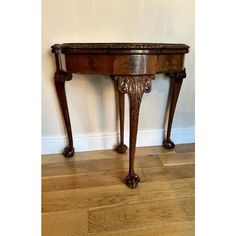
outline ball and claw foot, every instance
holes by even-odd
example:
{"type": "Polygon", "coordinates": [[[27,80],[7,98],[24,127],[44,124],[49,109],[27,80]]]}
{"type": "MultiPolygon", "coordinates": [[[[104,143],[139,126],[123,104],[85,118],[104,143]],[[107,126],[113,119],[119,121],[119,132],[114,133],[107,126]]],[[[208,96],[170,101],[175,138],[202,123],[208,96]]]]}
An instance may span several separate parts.
{"type": "Polygon", "coordinates": [[[131,175],[129,174],[125,179],[125,181],[124,179],[126,185],[131,188],[133,189],[137,187],[138,183],[140,182],[140,178],[137,174],[131,175]]]}
{"type": "Polygon", "coordinates": [[[126,145],[124,144],[119,144],[116,148],[115,150],[119,153],[125,153],[127,150],[128,149],[126,145]]]}
{"type": "Polygon", "coordinates": [[[163,147],[167,149],[173,149],[175,146],[174,142],[173,142],[170,140],[164,140],[163,143],[163,147]]]}
{"type": "Polygon", "coordinates": [[[70,158],[68,157],[73,157],[74,153],[74,148],[72,148],[66,147],[64,150],[63,154],[64,156],[70,158]]]}

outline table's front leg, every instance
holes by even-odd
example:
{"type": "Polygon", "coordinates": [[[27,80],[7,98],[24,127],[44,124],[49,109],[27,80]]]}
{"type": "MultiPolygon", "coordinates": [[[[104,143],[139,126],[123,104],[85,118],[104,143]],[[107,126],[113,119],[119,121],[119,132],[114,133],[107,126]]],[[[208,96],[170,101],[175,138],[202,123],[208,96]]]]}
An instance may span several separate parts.
{"type": "Polygon", "coordinates": [[[55,85],[57,93],[57,94],[60,104],[61,109],[65,124],[69,142],[69,145],[65,148],[63,153],[65,157],[71,157],[74,155],[74,151],[72,134],[70,120],[67,102],[65,90],[65,81],[68,81],[72,79],[72,75],[71,73],[60,70],[58,70],[55,72],[54,79],[55,85]]]}
{"type": "Polygon", "coordinates": [[[128,187],[132,188],[136,188],[140,180],[139,176],[134,172],[134,163],[136,144],[138,126],[139,110],[140,107],[143,94],[145,92],[147,93],[151,91],[151,80],[154,79],[154,76],[116,76],[115,78],[118,82],[118,88],[120,92],[124,94],[127,93],[129,97],[130,107],[130,128],[129,151],[129,171],[127,177],[125,178],[125,182],[128,187]]]}
{"type": "Polygon", "coordinates": [[[172,86],[171,85],[172,89],[170,92],[170,96],[169,97],[170,101],[168,102],[169,106],[169,109],[167,109],[168,114],[167,119],[167,132],[165,135],[165,137],[163,143],[163,147],[167,149],[171,149],[175,146],[174,142],[170,139],[171,133],[172,124],[176,106],[180,91],[183,79],[187,76],[186,75],[185,69],[179,72],[170,73],[169,76],[171,80],[172,86]]]}

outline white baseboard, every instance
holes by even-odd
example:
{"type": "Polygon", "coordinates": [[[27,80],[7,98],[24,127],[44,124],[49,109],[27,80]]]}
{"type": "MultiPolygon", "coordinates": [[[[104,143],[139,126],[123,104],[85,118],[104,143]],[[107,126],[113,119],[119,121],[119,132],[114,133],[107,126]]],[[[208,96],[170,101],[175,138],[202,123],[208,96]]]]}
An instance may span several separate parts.
{"type": "MultiPolygon", "coordinates": [[[[113,149],[118,143],[118,139],[119,135],[116,133],[104,133],[100,134],[84,135],[75,136],[73,137],[75,152],[79,152],[97,150],[113,149]]],[[[139,131],[137,139],[137,147],[146,146],[151,146],[162,145],[163,137],[163,129],[153,130],[139,131]]],[[[42,137],[42,155],[51,154],[62,153],[64,148],[67,144],[67,139],[64,137],[42,137]]],[[[195,130],[193,126],[188,128],[180,128],[172,129],[171,136],[172,141],[176,144],[189,143],[195,143],[195,130]]],[[[129,133],[127,131],[124,136],[125,143],[128,147],[129,141],[128,137],[129,133]]]]}

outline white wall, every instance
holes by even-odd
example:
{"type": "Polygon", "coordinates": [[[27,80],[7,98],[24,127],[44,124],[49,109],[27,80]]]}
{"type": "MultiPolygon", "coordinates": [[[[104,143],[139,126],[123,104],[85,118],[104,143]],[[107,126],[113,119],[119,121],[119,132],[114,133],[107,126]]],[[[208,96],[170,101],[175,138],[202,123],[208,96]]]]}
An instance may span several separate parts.
{"type": "MultiPolygon", "coordinates": [[[[184,81],[177,106],[173,124],[173,133],[176,129],[180,134],[182,130],[191,130],[191,134],[185,140],[180,138],[178,142],[192,142],[194,138],[194,16],[194,0],[189,0],[42,0],[42,153],[60,152],[64,144],[65,131],[53,83],[53,74],[55,70],[54,58],[50,51],[50,46],[56,43],[77,42],[151,42],[174,43],[187,43],[190,47],[190,53],[186,55],[185,64],[187,77],[184,81]]],[[[83,143],[75,143],[76,150],[83,150],[109,148],[115,143],[114,136],[118,128],[117,121],[113,81],[107,77],[94,75],[75,75],[72,81],[66,83],[67,95],[73,133],[83,143]],[[103,139],[105,133],[112,136],[108,144],[93,145],[93,138],[97,137],[96,142],[103,139]]],[[[169,83],[169,80],[158,74],[153,84],[152,93],[144,95],[141,108],[139,127],[140,133],[160,131],[163,127],[163,122],[169,83]]],[[[126,99],[126,119],[125,130],[128,131],[128,102],[126,99]]],[[[159,144],[157,140],[151,140],[150,145],[159,144]]],[[[142,141],[138,140],[138,145],[149,145],[142,141]]]]}

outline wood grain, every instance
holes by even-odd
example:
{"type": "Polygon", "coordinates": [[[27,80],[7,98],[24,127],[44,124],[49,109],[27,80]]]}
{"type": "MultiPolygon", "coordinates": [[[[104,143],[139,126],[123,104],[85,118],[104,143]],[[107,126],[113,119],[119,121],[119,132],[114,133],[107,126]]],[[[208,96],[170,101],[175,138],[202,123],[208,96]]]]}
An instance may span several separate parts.
{"type": "Polygon", "coordinates": [[[123,75],[127,75],[127,74],[131,75],[150,74],[155,74],[156,70],[155,71],[156,61],[156,56],[154,55],[118,55],[114,57],[114,74],[123,75]]]}
{"type": "Polygon", "coordinates": [[[51,213],[53,212],[42,214],[42,235],[45,236],[70,236],[87,235],[87,224],[88,210],[86,209],[80,209],[78,210],[66,211],[51,213]]]}
{"type": "Polygon", "coordinates": [[[158,235],[165,236],[194,236],[194,192],[195,188],[194,171],[194,152],[193,150],[194,144],[189,145],[176,145],[175,150],[167,150],[162,147],[149,147],[137,148],[136,165],[136,170],[141,178],[141,184],[135,189],[131,189],[124,185],[122,181],[126,174],[128,163],[128,158],[127,154],[118,154],[112,150],[105,151],[85,152],[75,155],[75,160],[71,159],[66,159],[60,155],[54,155],[43,157],[42,162],[42,167],[44,176],[42,176],[42,235],[45,236],[98,235],[109,235],[126,236],[124,235],[154,236],[158,235]]]}
{"type": "Polygon", "coordinates": [[[157,55],[156,64],[156,72],[162,72],[175,71],[179,71],[183,69],[183,62],[184,58],[179,54],[180,55],[157,55]]]}
{"type": "Polygon", "coordinates": [[[83,160],[94,160],[98,159],[111,158],[127,156],[127,154],[125,153],[121,155],[114,150],[102,150],[100,151],[96,151],[80,152],[76,152],[73,157],[74,158],[65,158],[63,154],[57,154],[43,155],[42,158],[42,164],[45,165],[43,164],[61,163],[78,161],[83,160]]]}
{"type": "Polygon", "coordinates": [[[187,164],[189,165],[174,165],[172,166],[158,167],[142,168],[145,178],[147,182],[153,181],[170,180],[186,178],[194,178],[195,174],[195,165],[191,164],[187,164]]]}
{"type": "Polygon", "coordinates": [[[42,176],[53,176],[66,175],[82,173],[94,172],[98,171],[115,170],[120,169],[127,168],[127,165],[125,166],[121,159],[115,158],[113,159],[107,159],[95,160],[79,161],[62,163],[50,164],[46,164],[42,166],[42,176]]]}
{"type": "MultiPolygon", "coordinates": [[[[104,158],[100,160],[99,159],[91,160],[81,160],[72,162],[72,161],[68,162],[50,163],[42,165],[42,176],[45,177],[51,176],[68,175],[83,173],[94,172],[108,171],[115,170],[119,170],[126,169],[126,172],[128,167],[129,161],[127,156],[120,155],[120,156],[112,158],[104,158]]],[[[158,155],[145,155],[140,156],[136,156],[135,159],[135,166],[136,168],[145,167],[162,166],[160,159],[158,155]]]]}
{"type": "MultiPolygon", "coordinates": [[[[107,158],[128,158],[128,153],[121,154],[116,152],[115,150],[103,150],[99,151],[91,151],[75,153],[73,158],[65,158],[63,154],[57,154],[43,155],[42,158],[42,164],[59,163],[71,162],[83,160],[93,160],[107,158]]],[[[179,146],[179,145],[174,149],[176,150],[170,150],[166,149],[161,146],[157,146],[141,147],[136,148],[136,154],[137,156],[148,155],[156,155],[165,154],[176,153],[176,151],[179,146]]],[[[188,144],[182,149],[188,148],[188,144]]],[[[193,151],[195,150],[191,150],[189,151],[193,151]]]]}
{"type": "Polygon", "coordinates": [[[194,203],[193,199],[182,199],[182,203],[185,207],[184,209],[177,199],[166,199],[166,200],[151,202],[147,202],[136,204],[125,204],[114,207],[106,207],[93,210],[89,210],[88,225],[88,233],[100,233],[110,231],[114,231],[124,229],[135,228],[142,224],[147,226],[164,223],[173,222],[179,222],[189,220],[193,220],[194,216],[194,212],[192,210],[194,203]],[[185,212],[192,212],[192,215],[185,212]],[[152,213],[155,212],[155,214],[152,213]]]}
{"type": "Polygon", "coordinates": [[[42,212],[51,212],[69,210],[87,207],[97,207],[104,206],[125,204],[135,202],[140,202],[162,200],[167,199],[187,197],[193,197],[194,181],[193,177],[187,179],[179,179],[170,181],[168,180],[148,182],[143,182],[137,189],[132,191],[123,184],[111,186],[67,190],[48,192],[43,192],[42,197],[42,212]]]}
{"type": "Polygon", "coordinates": [[[181,222],[176,222],[160,223],[162,224],[156,223],[156,224],[152,226],[148,226],[133,228],[122,230],[110,232],[96,233],[88,233],[89,236],[102,236],[100,235],[109,236],[130,236],[128,235],[137,236],[158,236],[156,235],[165,236],[194,236],[194,222],[192,221],[185,221],[181,222]]]}
{"type": "Polygon", "coordinates": [[[183,153],[177,153],[164,155],[160,155],[160,159],[162,163],[164,166],[179,165],[194,164],[194,156],[195,156],[194,152],[187,152],[183,153]]]}
{"type": "Polygon", "coordinates": [[[67,70],[72,72],[73,73],[95,74],[97,74],[95,73],[107,75],[112,74],[113,70],[113,57],[114,56],[101,54],[97,55],[87,55],[67,54],[65,55],[66,59],[66,66],[67,70]]]}
{"type": "Polygon", "coordinates": [[[147,147],[140,147],[136,148],[136,154],[137,156],[148,155],[157,155],[159,156],[161,154],[168,154],[175,153],[175,150],[170,150],[166,149],[161,146],[149,146],[147,147]]]}
{"type": "Polygon", "coordinates": [[[176,146],[174,150],[176,153],[180,153],[191,152],[195,152],[195,144],[193,143],[189,144],[180,144],[176,145],[176,146]]]}
{"type": "MultiPolygon", "coordinates": [[[[93,187],[102,186],[116,185],[123,184],[123,181],[127,174],[127,169],[122,169],[124,170],[117,170],[107,171],[95,172],[76,174],[68,175],[60,176],[62,175],[57,176],[53,177],[55,176],[46,177],[42,179],[42,191],[45,192],[64,190],[74,189],[89,188],[93,187]]],[[[142,180],[142,182],[145,181],[145,176],[144,176],[141,168],[137,168],[137,172],[138,172],[142,180]]]]}

